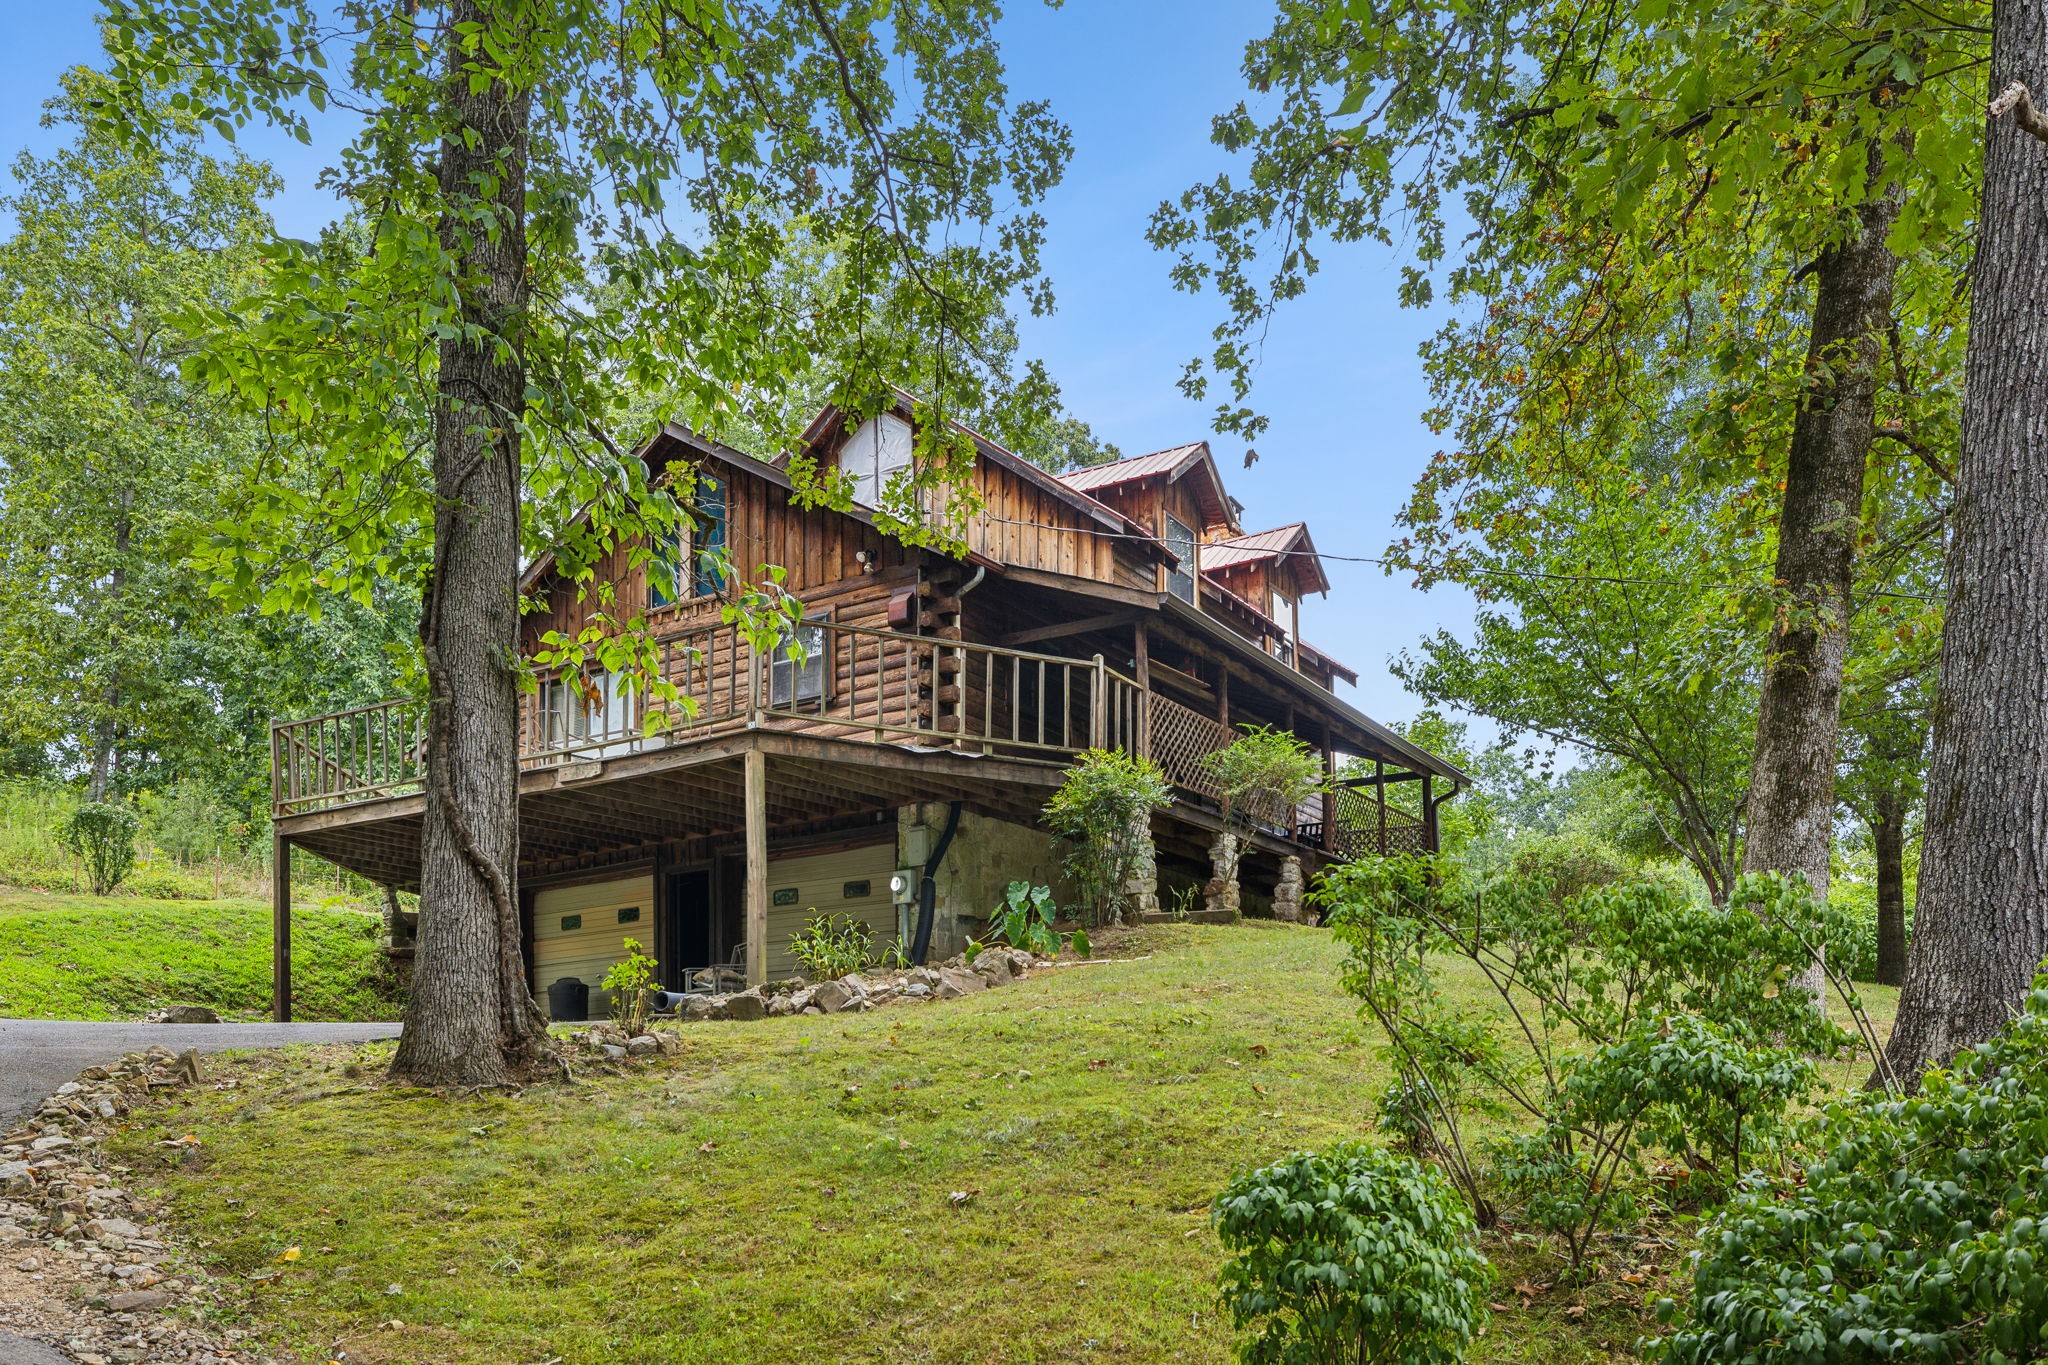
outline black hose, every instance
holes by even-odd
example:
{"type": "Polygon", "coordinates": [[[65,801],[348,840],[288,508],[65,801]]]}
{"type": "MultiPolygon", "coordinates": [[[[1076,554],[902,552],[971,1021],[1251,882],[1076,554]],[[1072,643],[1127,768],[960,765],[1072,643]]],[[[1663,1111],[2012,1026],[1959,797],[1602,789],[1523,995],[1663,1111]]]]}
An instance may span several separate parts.
{"type": "Polygon", "coordinates": [[[963,802],[951,801],[947,820],[936,847],[924,865],[919,891],[919,916],[914,935],[911,957],[915,965],[923,965],[929,952],[935,917],[936,874],[957,831],[963,802]]]}

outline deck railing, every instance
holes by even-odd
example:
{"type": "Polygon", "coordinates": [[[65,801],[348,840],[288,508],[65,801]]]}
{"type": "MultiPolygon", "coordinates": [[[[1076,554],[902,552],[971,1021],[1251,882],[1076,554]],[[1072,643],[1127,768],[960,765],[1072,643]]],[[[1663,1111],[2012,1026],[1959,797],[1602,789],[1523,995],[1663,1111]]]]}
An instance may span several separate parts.
{"type": "MultiPolygon", "coordinates": [[[[1085,748],[1121,749],[1152,758],[1179,790],[1214,804],[1220,795],[1203,759],[1234,738],[1228,726],[1157,692],[1149,694],[1098,656],[1082,659],[815,620],[804,624],[797,642],[761,651],[736,625],[699,628],[658,642],[658,673],[685,702],[660,697],[622,675],[537,674],[521,701],[519,764],[527,769],[591,763],[748,728],[762,728],[1061,763],[1085,748]]],[[[417,793],[424,781],[427,737],[423,706],[413,701],[394,701],[272,726],[273,810],[281,816],[417,793]]],[[[1423,821],[1353,787],[1334,792],[1335,831],[1325,841],[1322,798],[1259,823],[1273,833],[1350,857],[1368,851],[1421,852],[1427,844],[1423,821]]]]}
{"type": "MultiPolygon", "coordinates": [[[[1025,758],[1060,762],[1088,747],[1142,750],[1143,707],[1136,683],[1103,662],[819,621],[804,623],[795,642],[762,651],[736,625],[701,628],[658,642],[658,670],[682,701],[656,694],[627,675],[537,673],[521,704],[519,745],[521,768],[549,767],[649,751],[724,731],[760,727],[1025,758]]],[[[282,816],[418,792],[423,781],[427,730],[421,703],[394,701],[272,726],[273,809],[282,816]]]]}

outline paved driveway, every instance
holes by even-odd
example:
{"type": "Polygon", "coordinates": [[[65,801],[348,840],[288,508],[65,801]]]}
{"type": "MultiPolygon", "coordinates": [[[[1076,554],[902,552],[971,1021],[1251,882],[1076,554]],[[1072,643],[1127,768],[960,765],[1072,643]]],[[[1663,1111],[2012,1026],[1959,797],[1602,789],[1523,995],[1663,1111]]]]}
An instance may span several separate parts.
{"type": "Polygon", "coordinates": [[[250,1023],[183,1025],[0,1019],[0,1126],[37,1108],[43,1098],[85,1068],[114,1060],[123,1054],[159,1044],[180,1051],[193,1047],[209,1052],[311,1043],[363,1041],[397,1036],[398,1024],[250,1023]]]}

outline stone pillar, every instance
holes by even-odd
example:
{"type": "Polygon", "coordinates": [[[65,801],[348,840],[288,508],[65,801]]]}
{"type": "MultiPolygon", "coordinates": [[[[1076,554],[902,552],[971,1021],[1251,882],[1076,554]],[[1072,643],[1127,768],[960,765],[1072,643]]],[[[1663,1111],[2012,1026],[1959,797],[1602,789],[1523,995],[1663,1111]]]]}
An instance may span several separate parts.
{"type": "Polygon", "coordinates": [[[1298,856],[1288,855],[1281,858],[1279,876],[1272,899],[1272,911],[1275,919],[1290,923],[1300,923],[1303,919],[1304,881],[1301,862],[1298,856]]]}
{"type": "Polygon", "coordinates": [[[1159,911],[1157,856],[1149,813],[1142,813],[1133,820],[1129,834],[1133,848],[1131,865],[1123,887],[1123,903],[1127,920],[1133,923],[1140,922],[1143,916],[1159,911]]]}
{"type": "Polygon", "coordinates": [[[1210,847],[1212,877],[1204,888],[1206,911],[1223,912],[1234,918],[1240,913],[1240,891],[1236,874],[1237,862],[1237,835],[1227,830],[1218,832],[1210,847]]]}

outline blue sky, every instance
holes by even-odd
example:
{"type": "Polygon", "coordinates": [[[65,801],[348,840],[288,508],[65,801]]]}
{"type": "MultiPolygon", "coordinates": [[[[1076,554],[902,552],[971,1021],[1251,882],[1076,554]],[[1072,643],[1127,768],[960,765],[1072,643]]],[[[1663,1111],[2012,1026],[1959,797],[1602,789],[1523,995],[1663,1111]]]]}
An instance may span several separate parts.
{"type": "MultiPolygon", "coordinates": [[[[1187,401],[1175,385],[1185,361],[1203,349],[1218,313],[1212,297],[1179,295],[1167,281],[1167,259],[1147,247],[1142,231],[1155,205],[1223,166],[1207,139],[1210,116],[1236,101],[1243,87],[1236,71],[1246,41],[1265,26],[1268,5],[1232,0],[1070,0],[1062,10],[1014,0],[1002,35],[1014,98],[1049,98],[1074,133],[1074,163],[1049,203],[1049,266],[1060,305],[1055,315],[1025,322],[1025,350],[1046,359],[1073,411],[1130,454],[1211,436],[1207,405],[1187,401]]],[[[1394,305],[1399,256],[1379,247],[1328,252],[1314,289],[1280,316],[1267,342],[1255,401],[1273,418],[1255,466],[1241,469],[1242,442],[1216,438],[1216,453],[1252,529],[1306,518],[1324,554],[1378,555],[1413,479],[1441,442],[1419,420],[1428,399],[1416,347],[1443,319],[1394,305]]],[[[1371,565],[1331,562],[1332,594],[1304,605],[1303,635],[1360,671],[1354,702],[1379,719],[1405,719],[1419,706],[1385,669],[1389,656],[1442,625],[1463,633],[1472,619],[1469,599],[1452,588],[1425,594],[1371,565]]],[[[63,0],[33,9],[18,6],[0,62],[0,151],[47,147],[53,137],[36,124],[61,69],[99,58],[91,4],[63,0]]],[[[275,161],[287,188],[273,207],[283,232],[308,237],[333,213],[333,201],[314,186],[323,151],[252,131],[243,147],[275,161]]]]}

